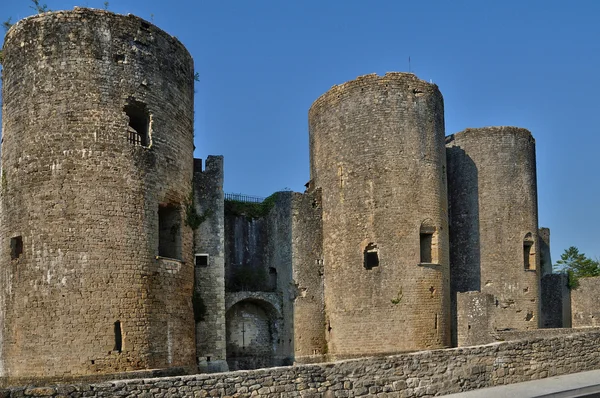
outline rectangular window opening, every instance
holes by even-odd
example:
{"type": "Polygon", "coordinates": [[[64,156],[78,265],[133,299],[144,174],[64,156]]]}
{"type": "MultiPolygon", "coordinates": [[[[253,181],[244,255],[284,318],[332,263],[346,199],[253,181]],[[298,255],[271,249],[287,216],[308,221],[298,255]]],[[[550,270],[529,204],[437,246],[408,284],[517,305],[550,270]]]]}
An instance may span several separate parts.
{"type": "Polygon", "coordinates": [[[432,253],[433,237],[433,233],[420,233],[420,263],[432,263],[433,261],[432,253]]]}
{"type": "Polygon", "coordinates": [[[373,244],[374,243],[369,243],[366,247],[364,251],[364,264],[363,264],[365,269],[370,270],[375,267],[379,266],[378,250],[377,245],[373,244]]]}
{"type": "Polygon", "coordinates": [[[523,244],[523,252],[524,268],[525,270],[529,270],[533,269],[531,259],[531,251],[533,243],[534,242],[530,242],[526,241],[523,244]]]}
{"type": "Polygon", "coordinates": [[[181,259],[181,216],[179,206],[169,205],[167,206],[160,206],[158,210],[159,239],[158,256],[176,259],[181,259]]]}
{"type": "Polygon", "coordinates": [[[196,254],[195,257],[195,266],[198,267],[207,267],[209,264],[209,255],[207,254],[196,254]]]}
{"type": "Polygon", "coordinates": [[[13,260],[17,259],[22,255],[23,251],[23,245],[22,236],[17,236],[12,238],[11,239],[10,243],[11,253],[11,259],[13,260]]]}

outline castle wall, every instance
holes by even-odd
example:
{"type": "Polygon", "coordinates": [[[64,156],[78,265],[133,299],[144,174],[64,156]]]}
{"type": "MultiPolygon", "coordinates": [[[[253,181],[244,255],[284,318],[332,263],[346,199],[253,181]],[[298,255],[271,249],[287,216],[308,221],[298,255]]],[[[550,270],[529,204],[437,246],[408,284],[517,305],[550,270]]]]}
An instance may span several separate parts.
{"type": "Polygon", "coordinates": [[[278,366],[291,363],[293,356],[293,333],[292,244],[292,192],[278,192],[274,198],[267,199],[267,203],[273,200],[272,206],[266,210],[261,210],[266,204],[250,203],[242,204],[226,203],[225,219],[226,243],[226,298],[230,297],[231,305],[227,306],[227,355],[230,369],[249,369],[268,366],[278,366]],[[265,337],[265,330],[269,331],[269,338],[265,337]],[[262,298],[268,296],[269,300],[262,298]]]}
{"type": "Polygon", "coordinates": [[[571,319],[571,291],[568,286],[568,274],[559,273],[557,274],[549,274],[542,276],[540,288],[541,312],[541,322],[540,326],[544,328],[570,328],[572,324],[571,319]]]}
{"type": "Polygon", "coordinates": [[[254,218],[248,217],[244,214],[231,214],[225,209],[225,256],[226,290],[231,291],[247,290],[264,291],[272,291],[275,287],[269,276],[268,262],[265,257],[268,237],[267,224],[263,218],[254,218]]]}
{"type": "Polygon", "coordinates": [[[600,298],[600,277],[588,277],[579,279],[579,286],[571,291],[572,327],[596,327],[600,326],[600,309],[598,305],[600,298]]]}
{"type": "Polygon", "coordinates": [[[267,262],[269,269],[269,278],[277,281],[275,290],[281,299],[282,315],[279,325],[277,341],[275,347],[275,365],[288,365],[292,363],[294,349],[293,342],[293,322],[294,312],[292,293],[292,277],[293,257],[292,246],[293,226],[292,222],[294,193],[289,191],[277,192],[277,197],[274,205],[266,218],[268,234],[267,253],[268,258],[267,262]]]}
{"type": "Polygon", "coordinates": [[[202,319],[196,319],[196,352],[200,371],[210,372],[227,370],[225,332],[225,287],[224,254],[224,200],[223,185],[224,173],[222,156],[210,156],[206,159],[204,172],[201,168],[201,159],[195,159],[194,184],[194,202],[196,214],[203,220],[198,227],[194,234],[194,252],[202,258],[195,258],[195,295],[200,298],[193,300],[195,311],[202,319]]]}
{"type": "Polygon", "coordinates": [[[327,351],[327,347],[325,339],[325,319],[323,271],[322,222],[321,191],[317,190],[304,194],[294,194],[293,201],[292,247],[293,253],[293,277],[290,286],[293,290],[293,294],[290,298],[290,304],[293,299],[293,322],[294,362],[299,363],[305,363],[322,361],[327,351]]]}
{"type": "Polygon", "coordinates": [[[551,257],[550,244],[550,229],[543,227],[538,230],[539,247],[539,251],[541,276],[552,274],[553,268],[551,257]]]}
{"type": "Polygon", "coordinates": [[[494,323],[496,328],[528,329],[539,327],[539,265],[535,142],[528,130],[512,127],[489,127],[477,129],[469,129],[448,137],[447,144],[450,234],[450,254],[453,306],[456,307],[455,296],[457,292],[479,291],[493,295],[495,299],[494,323]]]}
{"type": "Polygon", "coordinates": [[[504,342],[482,346],[428,351],[385,357],[375,357],[324,364],[304,365],[290,367],[153,379],[120,380],[94,384],[82,384],[53,387],[20,387],[0,391],[3,397],[42,396],[57,395],[74,398],[84,396],[95,397],[167,395],[186,396],[284,397],[295,396],[307,396],[328,398],[339,397],[417,397],[442,395],[586,371],[600,368],[600,332],[595,330],[553,336],[531,337],[518,341],[504,342]]]}
{"type": "Polygon", "coordinates": [[[18,22],[7,32],[3,49],[3,100],[2,187],[0,223],[1,342],[0,374],[8,384],[25,380],[181,366],[195,368],[195,343],[191,301],[193,283],[192,230],[185,225],[183,204],[189,195],[193,160],[193,60],[179,41],[140,18],[78,8],[72,11],[39,14],[18,22]]]}
{"type": "Polygon", "coordinates": [[[327,316],[328,355],[336,357],[441,347],[450,344],[448,232],[445,168],[443,98],[437,87],[406,73],[389,73],[384,76],[368,75],[332,88],[314,102],[309,112],[311,178],[315,188],[322,188],[324,274],[324,293],[327,316]]]}

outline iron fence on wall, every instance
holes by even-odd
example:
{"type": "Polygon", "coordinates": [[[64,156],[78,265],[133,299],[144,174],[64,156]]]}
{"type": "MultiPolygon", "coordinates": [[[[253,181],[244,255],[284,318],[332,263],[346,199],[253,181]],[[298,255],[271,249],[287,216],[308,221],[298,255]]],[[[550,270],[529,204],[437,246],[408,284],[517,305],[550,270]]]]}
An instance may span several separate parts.
{"type": "Polygon", "coordinates": [[[242,202],[257,203],[261,203],[266,198],[236,193],[225,193],[224,195],[224,199],[227,200],[237,201],[242,202]]]}

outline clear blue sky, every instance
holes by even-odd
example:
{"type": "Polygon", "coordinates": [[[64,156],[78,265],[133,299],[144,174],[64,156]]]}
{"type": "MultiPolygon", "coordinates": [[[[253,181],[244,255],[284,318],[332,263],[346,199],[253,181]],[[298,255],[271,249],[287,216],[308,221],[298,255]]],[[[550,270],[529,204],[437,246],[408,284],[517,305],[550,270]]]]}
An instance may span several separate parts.
{"type": "MultiPolygon", "coordinates": [[[[120,13],[133,13],[149,20],[181,40],[193,56],[199,76],[195,108],[196,158],[219,153],[226,157],[225,191],[265,196],[287,187],[302,192],[309,177],[307,112],[312,102],[329,88],[364,74],[408,70],[408,56],[416,76],[437,83],[445,98],[446,135],[466,128],[494,125],[514,125],[530,129],[536,139],[540,226],[551,227],[553,262],[571,244],[592,257],[600,257],[600,165],[599,97],[600,87],[600,1],[508,0],[499,1],[309,0],[159,0],[111,0],[109,10],[120,13]]],[[[12,17],[14,21],[34,13],[28,0],[0,0],[0,22],[12,17]]],[[[50,9],[72,9],[75,5],[102,8],[104,2],[96,0],[67,1],[44,0],[50,9]]]]}

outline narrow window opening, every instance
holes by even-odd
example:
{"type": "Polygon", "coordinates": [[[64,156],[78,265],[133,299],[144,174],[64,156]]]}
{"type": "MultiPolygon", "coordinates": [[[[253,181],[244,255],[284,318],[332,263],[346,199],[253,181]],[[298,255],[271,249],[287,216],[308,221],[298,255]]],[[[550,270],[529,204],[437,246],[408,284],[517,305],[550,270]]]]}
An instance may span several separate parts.
{"type": "Polygon", "coordinates": [[[419,242],[420,250],[420,263],[429,264],[439,264],[438,241],[438,231],[431,219],[427,219],[421,224],[419,236],[420,236],[419,242]]]}
{"type": "Polygon", "coordinates": [[[211,360],[211,356],[207,356],[206,359],[207,362],[210,362],[211,360]]]}
{"type": "Polygon", "coordinates": [[[432,263],[432,251],[431,249],[433,237],[433,233],[420,233],[420,263],[432,263]]]}
{"type": "Polygon", "coordinates": [[[276,268],[272,267],[269,267],[269,280],[271,289],[274,290],[277,288],[277,272],[276,268]]]}
{"type": "Polygon", "coordinates": [[[145,104],[141,102],[133,100],[131,100],[124,108],[125,113],[129,119],[128,128],[128,140],[131,145],[140,146],[148,147],[150,143],[150,137],[149,133],[150,119],[149,113],[145,104]]]}
{"type": "Polygon", "coordinates": [[[364,251],[364,266],[368,271],[375,267],[379,267],[378,249],[377,245],[373,243],[369,243],[366,247],[364,251]]]}
{"type": "Polygon", "coordinates": [[[533,248],[534,242],[531,233],[527,233],[523,241],[523,254],[524,270],[531,270],[535,269],[535,254],[533,248]]]}
{"type": "Polygon", "coordinates": [[[116,351],[120,353],[122,352],[122,334],[121,325],[120,321],[117,320],[114,324],[114,328],[115,344],[113,351],[116,351]]]}
{"type": "Polygon", "coordinates": [[[12,238],[11,239],[10,243],[11,251],[11,259],[14,260],[19,258],[23,252],[23,243],[22,238],[21,236],[17,236],[12,238]]]}
{"type": "Polygon", "coordinates": [[[181,214],[180,216],[179,206],[170,205],[166,206],[160,206],[158,211],[159,231],[159,239],[158,256],[176,259],[181,259],[181,214]]]}
{"type": "Polygon", "coordinates": [[[196,254],[195,257],[195,266],[198,267],[207,267],[209,264],[209,255],[207,254],[196,254]]]}

